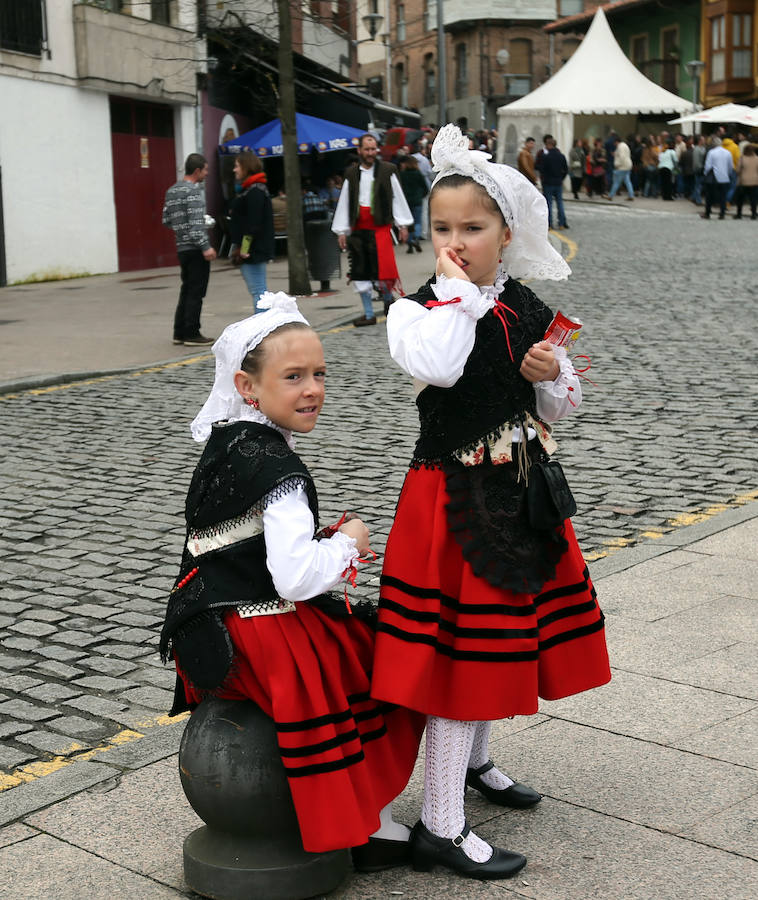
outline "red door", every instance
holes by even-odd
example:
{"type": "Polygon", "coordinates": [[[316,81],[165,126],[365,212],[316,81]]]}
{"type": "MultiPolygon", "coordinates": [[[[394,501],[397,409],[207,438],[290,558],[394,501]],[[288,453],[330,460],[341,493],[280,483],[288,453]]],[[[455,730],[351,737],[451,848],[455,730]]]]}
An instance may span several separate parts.
{"type": "Polygon", "coordinates": [[[177,181],[172,106],[144,103],[123,98],[111,97],[110,106],[119,271],[125,271],[175,265],[177,261],[173,231],[162,225],[162,208],[166,190],[177,181]]]}

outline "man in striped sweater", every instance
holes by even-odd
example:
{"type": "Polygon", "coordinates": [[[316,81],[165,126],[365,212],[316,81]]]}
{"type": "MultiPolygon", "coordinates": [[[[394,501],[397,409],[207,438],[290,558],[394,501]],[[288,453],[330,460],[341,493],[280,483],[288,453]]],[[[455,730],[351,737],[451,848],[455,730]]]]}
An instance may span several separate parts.
{"type": "Polygon", "coordinates": [[[208,174],[208,165],[206,159],[198,153],[192,153],[185,159],[185,177],[167,190],[163,211],[163,224],[174,230],[177,244],[177,253],[181,271],[181,287],[174,320],[173,343],[192,346],[212,344],[214,339],[203,336],[200,331],[200,314],[209,279],[211,261],[216,258],[216,251],[211,247],[205,220],[205,198],[202,183],[208,174]]]}

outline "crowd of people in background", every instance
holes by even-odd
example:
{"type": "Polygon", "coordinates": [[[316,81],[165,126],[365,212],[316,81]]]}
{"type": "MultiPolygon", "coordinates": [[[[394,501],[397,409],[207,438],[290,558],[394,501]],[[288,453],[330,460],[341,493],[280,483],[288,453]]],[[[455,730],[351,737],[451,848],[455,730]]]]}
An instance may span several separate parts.
{"type": "MultiPolygon", "coordinates": [[[[567,157],[573,197],[578,200],[583,191],[590,198],[597,196],[611,200],[623,189],[629,202],[636,197],[661,198],[664,202],[684,198],[705,209],[702,217],[709,218],[712,206],[719,205],[719,218],[725,218],[727,208],[734,208],[734,218],[742,218],[743,206],[750,204],[751,218],[757,218],[758,190],[758,141],[745,132],[729,132],[721,126],[710,136],[663,132],[658,134],[630,135],[625,139],[613,132],[605,139],[575,139],[567,157]]],[[[522,168],[523,155],[528,146],[527,141],[519,157],[519,167],[529,178],[529,172],[522,168]]]]}
{"type": "MultiPolygon", "coordinates": [[[[683,197],[702,209],[701,216],[709,219],[714,208],[723,219],[731,209],[734,218],[742,219],[744,206],[749,205],[751,219],[758,219],[758,140],[745,131],[728,131],[721,126],[710,135],[661,132],[623,137],[613,130],[604,138],[575,138],[565,156],[552,134],[543,135],[541,147],[533,137],[527,137],[518,153],[515,167],[533,184],[542,190],[547,202],[550,228],[554,227],[554,206],[557,229],[569,228],[563,201],[566,179],[570,177],[570,191],[573,198],[602,198],[612,202],[619,196],[630,202],[640,197],[672,201],[683,197]]],[[[388,161],[396,167],[400,184],[414,219],[408,235],[406,253],[421,252],[421,241],[429,235],[425,204],[434,176],[430,159],[436,128],[425,125],[415,143],[398,146],[388,161]]],[[[265,262],[239,253],[239,226],[230,234],[230,222],[244,218],[242,207],[263,196],[244,180],[254,174],[265,184],[265,174],[251,172],[249,153],[237,158],[224,158],[221,173],[228,214],[221,223],[231,240],[233,258],[240,265],[255,303],[265,285],[265,262]],[[241,203],[240,192],[247,202],[241,203]]],[[[343,175],[335,173],[322,178],[323,184],[305,178],[301,189],[304,222],[331,222],[343,188],[343,175]]],[[[272,191],[273,235],[277,238],[287,236],[287,201],[284,190],[272,191]]],[[[498,134],[493,128],[468,131],[469,149],[484,151],[496,157],[498,134]]],[[[254,230],[246,223],[245,235],[254,230]]],[[[267,250],[271,240],[267,225],[267,250]]]]}
{"type": "MultiPolygon", "coordinates": [[[[699,215],[708,220],[715,208],[722,220],[730,209],[734,219],[742,219],[744,206],[749,205],[751,220],[758,220],[758,139],[744,130],[728,130],[720,125],[711,135],[666,132],[630,135],[625,139],[612,130],[606,138],[576,138],[565,156],[552,135],[543,135],[541,148],[530,135],[519,150],[515,166],[546,198],[549,228],[554,228],[553,209],[555,205],[559,230],[568,228],[563,195],[567,177],[573,197],[604,198],[611,202],[621,193],[629,203],[639,196],[670,202],[681,197],[704,209],[699,215]]],[[[219,223],[231,260],[239,266],[255,308],[266,287],[266,264],[275,254],[275,240],[288,237],[287,200],[283,189],[272,191],[260,158],[248,150],[236,156],[221,156],[219,168],[225,210],[219,223]]],[[[207,161],[199,154],[189,155],[185,176],[167,192],[163,223],[175,230],[183,280],[172,339],[175,344],[208,344],[199,327],[200,311],[207,286],[210,263],[216,254],[209,241],[201,185],[208,172],[207,161]]],[[[395,232],[406,245],[408,254],[421,251],[421,241],[429,236],[426,203],[434,178],[430,157],[437,129],[426,125],[413,144],[399,145],[390,159],[393,182],[393,202],[406,204],[401,228],[395,215],[395,232]]],[[[320,260],[321,267],[311,264],[311,276],[320,282],[322,291],[330,290],[329,278],[335,267],[328,262],[329,249],[335,242],[333,222],[346,187],[343,174],[331,173],[320,184],[304,178],[301,189],[308,258],[320,260]]],[[[494,129],[467,132],[469,148],[497,156],[497,133],[494,129]]],[[[379,142],[373,134],[364,136],[373,145],[372,170],[376,173],[387,162],[377,159],[379,142]]],[[[367,288],[362,323],[375,323],[367,288]]],[[[362,137],[357,156],[345,172],[354,170],[365,154],[362,137]]],[[[223,136],[225,141],[234,136],[231,129],[223,136]]]]}

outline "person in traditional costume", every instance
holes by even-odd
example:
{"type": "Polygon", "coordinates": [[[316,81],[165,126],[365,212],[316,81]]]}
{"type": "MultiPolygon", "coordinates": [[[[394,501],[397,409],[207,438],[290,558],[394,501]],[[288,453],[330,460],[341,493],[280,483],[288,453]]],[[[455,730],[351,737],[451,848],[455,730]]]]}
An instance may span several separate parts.
{"type": "Polygon", "coordinates": [[[392,224],[398,228],[400,242],[408,239],[408,226],[415,222],[405,197],[394,165],[377,159],[378,146],[374,137],[368,133],[360,138],[358,148],[359,161],[347,169],[332,223],[332,231],[337,234],[340,250],[348,250],[350,270],[349,278],[361,298],[364,310],[363,315],[352,322],[357,327],[374,325],[377,321],[373,308],[373,286],[377,283],[386,315],[393,298],[393,291],[399,279],[393,246],[392,224]]]}
{"type": "Polygon", "coordinates": [[[383,563],[372,689],[373,697],[427,714],[423,809],[411,837],[412,863],[417,870],[427,871],[439,864],[472,878],[506,878],[525,866],[525,856],[491,846],[472,832],[464,819],[464,791],[471,786],[495,804],[522,809],[539,803],[540,793],[508,777],[489,759],[488,742],[492,720],[536,714],[539,697],[556,700],[610,681],[603,616],[565,508],[566,479],[557,488],[558,503],[538,490],[545,480],[538,477],[556,447],[549,425],[580,406],[581,384],[566,351],[543,340],[553,314],[520,279],[566,279],[571,269],[548,241],[546,204],[540,193],[514,168],[489,162],[489,154],[468,150],[468,141],[454,125],[440,130],[431,152],[437,174],[430,196],[430,221],[437,273],[415,294],[395,301],[388,315],[388,341],[393,360],[413,378],[421,430],[399,500],[383,563]]]}
{"type": "Polygon", "coordinates": [[[314,428],[324,400],[325,367],[321,342],[289,296],[265,293],[259,305],[262,312],[227,327],[213,347],[217,370],[212,392],[192,425],[193,438],[206,444],[190,484],[186,504],[187,533],[180,570],[169,600],[159,648],[163,659],[173,658],[178,674],[172,715],[197,705],[206,697],[253,701],[273,720],[305,850],[316,853],[352,846],[355,868],[369,872],[408,861],[408,828],[392,819],[391,801],[404,789],[414,767],[425,717],[369,697],[374,635],[366,609],[328,591],[354,576],[357,563],[369,552],[367,527],[355,516],[318,532],[318,501],[311,474],[294,451],[293,432],[308,433],[314,428]]]}

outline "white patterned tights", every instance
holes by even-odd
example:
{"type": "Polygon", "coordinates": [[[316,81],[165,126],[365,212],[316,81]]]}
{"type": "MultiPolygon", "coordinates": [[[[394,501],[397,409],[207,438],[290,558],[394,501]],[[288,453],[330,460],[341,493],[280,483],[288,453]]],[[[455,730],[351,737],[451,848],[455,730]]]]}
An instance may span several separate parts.
{"type": "MultiPolygon", "coordinates": [[[[459,835],[465,824],[464,801],[465,778],[478,726],[482,723],[457,721],[436,717],[429,717],[427,721],[424,795],[421,819],[426,828],[437,836],[451,839],[459,835]]],[[[471,831],[467,836],[460,847],[468,857],[477,862],[486,862],[492,855],[492,847],[471,831]]]]}
{"type": "MultiPolygon", "coordinates": [[[[469,768],[476,769],[482,766],[489,760],[488,745],[491,728],[491,721],[476,722],[476,730],[472,748],[468,763],[469,768]]],[[[515,782],[495,767],[482,775],[481,779],[488,787],[499,790],[503,790],[511,786],[515,782]]]]}

